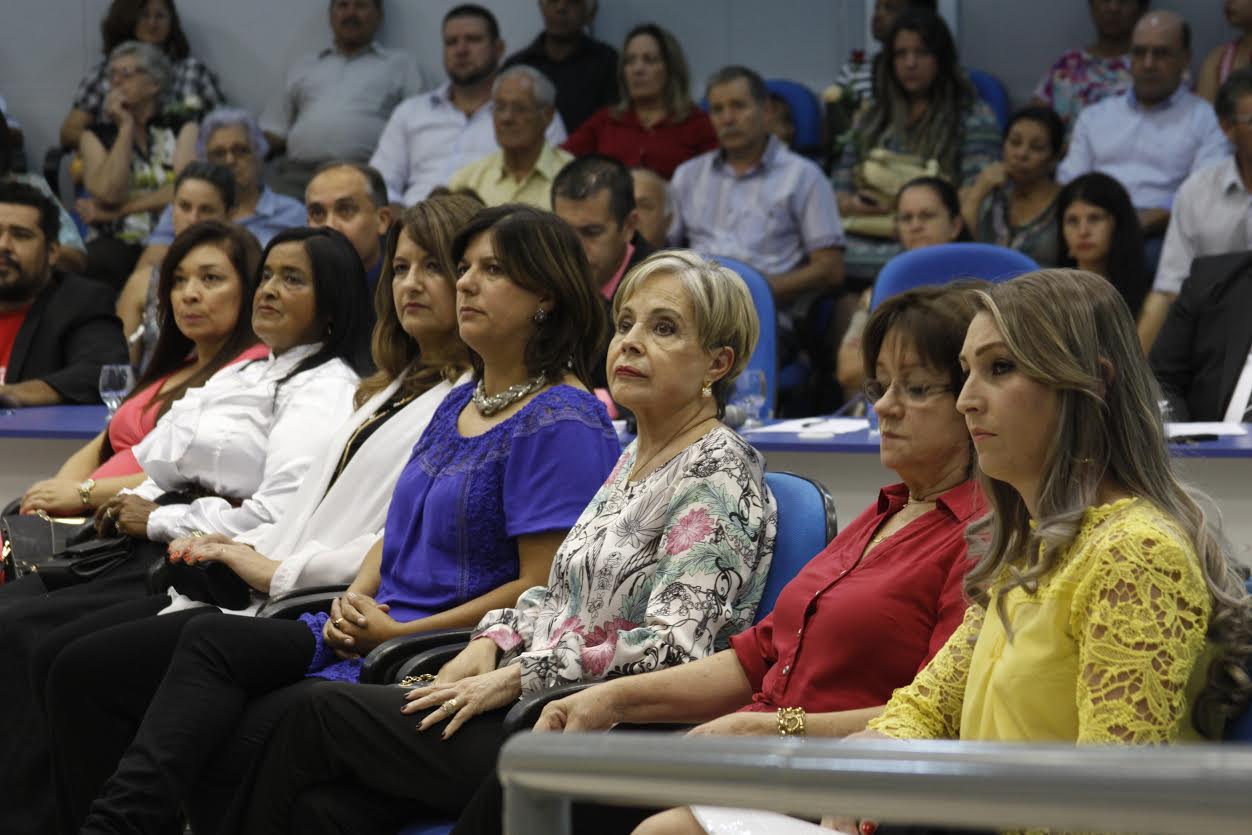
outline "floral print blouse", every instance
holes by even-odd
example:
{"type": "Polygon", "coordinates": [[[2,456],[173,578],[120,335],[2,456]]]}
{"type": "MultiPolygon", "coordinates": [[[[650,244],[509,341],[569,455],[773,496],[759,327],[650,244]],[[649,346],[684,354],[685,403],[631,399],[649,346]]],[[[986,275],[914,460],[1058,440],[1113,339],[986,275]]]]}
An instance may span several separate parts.
{"type": "Polygon", "coordinates": [[[515,608],[490,611],[475,629],[475,637],[490,637],[502,650],[500,665],[521,664],[522,692],[536,692],[564,684],[645,672],[701,658],[726,647],[730,636],[752,624],[772,558],[777,522],[776,504],[764,481],[764,462],[759,453],[728,428],[717,427],[642,481],[629,481],[638,444],[632,443],[565,539],[554,558],[548,586],[532,587],[520,597],[515,608]]]}

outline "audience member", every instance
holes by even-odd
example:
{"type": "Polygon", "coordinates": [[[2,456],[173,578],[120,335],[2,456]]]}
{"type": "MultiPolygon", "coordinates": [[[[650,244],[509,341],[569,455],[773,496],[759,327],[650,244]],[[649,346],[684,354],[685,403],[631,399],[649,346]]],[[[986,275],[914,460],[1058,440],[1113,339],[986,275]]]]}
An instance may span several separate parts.
{"type": "MultiPolygon", "coordinates": [[[[226,219],[235,202],[234,182],[229,170],[212,163],[193,161],[182,169],[175,181],[173,208],[173,229],[179,235],[192,225],[204,220],[226,219]]],[[[147,267],[139,267],[132,274],[117,299],[116,310],[129,346],[132,364],[142,371],[146,369],[158,340],[160,330],[159,287],[160,263],[147,267]]]]}
{"type": "Polygon", "coordinates": [[[1085,48],[1076,49],[1063,53],[1044,75],[1035,89],[1032,104],[1051,108],[1071,130],[1081,110],[1107,97],[1120,95],[1132,86],[1131,37],[1135,25],[1148,8],[1151,0],[1087,0],[1096,35],[1095,43],[1085,48]]]}
{"type": "Polygon", "coordinates": [[[101,25],[104,59],[95,65],[80,82],[70,111],[60,129],[59,142],[64,146],[77,147],[83,133],[92,126],[114,118],[107,99],[114,83],[110,71],[112,53],[116,47],[127,41],[137,41],[157,47],[166,55],[171,65],[172,77],[158,106],[158,111],[171,111],[186,119],[197,120],[204,114],[224,104],[225,98],[217,78],[207,66],[191,55],[188,39],[183,31],[173,0],[112,0],[101,25]]]}
{"type": "Polygon", "coordinates": [[[717,147],[717,139],[708,116],[690,101],[688,65],[681,46],[671,33],[652,22],[635,27],[627,34],[617,70],[618,103],[600,110],[576,129],[563,146],[576,156],[597,153],[615,158],[632,167],[646,166],[668,180],[681,163],[717,147]]]}
{"type": "Polygon", "coordinates": [[[5,114],[0,110],[0,181],[12,181],[32,186],[53,202],[58,212],[59,223],[57,237],[58,249],[54,266],[62,271],[80,273],[85,269],[87,261],[86,250],[75,222],[55,195],[43,176],[30,172],[18,172],[15,165],[17,149],[13,143],[10,128],[11,122],[6,120],[5,114]]]}
{"type": "MultiPolygon", "coordinates": [[[[703,722],[692,733],[712,735],[776,735],[783,729],[780,708],[798,720],[797,735],[840,736],[859,730],[883,709],[894,689],[909,683],[959,626],[966,608],[961,582],[969,565],[965,526],[980,515],[984,506],[973,478],[974,466],[970,437],[954,405],[963,377],[957,358],[974,306],[967,287],[920,288],[889,299],[877,309],[869,326],[862,366],[870,376],[867,387],[884,430],[880,461],[904,481],[889,486],[783,589],[772,613],[732,640],[730,650],[669,670],[623,677],[546,705],[536,731],[595,731],[620,723],[703,722]]],[[[619,831],[618,823],[643,817],[637,810],[574,808],[579,831],[619,831]]],[[[676,810],[648,823],[665,831],[698,831],[687,810],[676,810]]],[[[697,808],[700,820],[716,812],[697,808]]]]}
{"type": "Polygon", "coordinates": [[[911,685],[896,691],[883,713],[859,736],[996,742],[1148,745],[1220,737],[1225,722],[1248,698],[1246,667],[1252,616],[1242,581],[1194,496],[1175,478],[1156,400],[1156,391],[1124,303],[1109,283],[1091,274],[1057,270],[1031,274],[980,292],[980,309],[970,326],[960,359],[969,372],[957,402],[973,437],[982,486],[992,511],[968,532],[978,561],[964,579],[970,605],[964,622],[911,685]]]}
{"type": "Polygon", "coordinates": [[[479,160],[468,164],[453,174],[447,183],[450,190],[469,189],[479,196],[488,207],[509,203],[524,203],[540,208],[548,208],[552,184],[561,169],[574,158],[569,153],[548,143],[544,135],[555,115],[553,85],[540,71],[528,65],[521,64],[500,72],[493,84],[491,112],[498,149],[479,160]]]}
{"type": "Polygon", "coordinates": [[[1248,218],[1252,208],[1252,68],[1245,67],[1231,74],[1218,92],[1216,109],[1221,127],[1234,149],[1234,155],[1213,163],[1189,176],[1180,187],[1174,200],[1152,291],[1145,301],[1139,324],[1140,340],[1146,352],[1151,348],[1171,303],[1179,294],[1196,258],[1252,249],[1252,230],[1248,230],[1248,218]]]}
{"type": "Polygon", "coordinates": [[[779,139],[785,147],[791,148],[794,144],[795,128],[794,116],[789,103],[782,95],[770,91],[767,98],[765,113],[765,120],[767,132],[779,139]]]}
{"type": "Polygon", "coordinates": [[[1248,66],[1252,61],[1252,3],[1247,0],[1225,0],[1222,5],[1224,14],[1229,25],[1240,31],[1240,35],[1227,43],[1213,48],[1204,61],[1196,87],[1196,93],[1210,102],[1215,102],[1220,88],[1235,70],[1248,66]]]}
{"type": "MultiPolygon", "coordinates": [[[[971,236],[961,216],[959,198],[955,189],[948,181],[938,177],[919,177],[905,184],[898,193],[894,208],[897,237],[905,251],[954,242],[969,242],[971,236]]],[[[862,390],[866,379],[862,354],[863,335],[868,322],[872,290],[867,288],[860,295],[837,350],[834,377],[843,390],[844,400],[850,399],[862,390]]]]}
{"type": "MultiPolygon", "coordinates": [[[[899,15],[910,9],[920,9],[932,12],[937,12],[937,0],[875,0],[870,23],[871,35],[881,49],[875,56],[866,56],[864,50],[856,50],[850,58],[840,69],[833,83],[841,89],[837,99],[849,103],[851,112],[855,112],[862,104],[874,101],[875,75],[880,57],[888,52],[884,47],[899,15]]],[[[824,96],[828,101],[833,97],[829,89],[824,96]]]]}
{"type": "Polygon", "coordinates": [[[157,110],[161,94],[170,86],[171,74],[169,62],[158,48],[142,42],[128,41],[112,50],[109,66],[110,90],[106,98],[106,109],[112,121],[95,124],[82,133],[79,146],[83,162],[83,184],[89,196],[78,199],[75,206],[83,221],[93,228],[88,243],[88,276],[105,281],[119,290],[133,269],[163,209],[172,199],[173,181],[179,170],[193,158],[198,135],[196,123],[177,115],[162,114],[157,110]]]}
{"type": "Polygon", "coordinates": [[[271,164],[271,182],[276,190],[295,199],[302,198],[308,182],[319,165],[337,159],[361,162],[368,160],[393,109],[403,100],[420,92],[426,85],[412,53],[383,47],[374,39],[383,20],[383,0],[330,0],[328,13],[333,45],[294,63],[286,73],[282,89],[269,102],[259,121],[273,152],[284,154],[271,164]]]}
{"type": "Polygon", "coordinates": [[[1252,309],[1252,262],[1247,251],[1196,258],[1151,348],[1149,360],[1165,399],[1166,420],[1175,421],[1222,421],[1246,424],[1252,417],[1252,325],[1247,312],[1252,309]]]}
{"type": "Polygon", "coordinates": [[[538,0],[545,28],[531,44],[506,59],[502,68],[523,64],[535,67],[554,83],[556,88],[555,105],[568,131],[574,131],[596,111],[615,102],[618,95],[617,75],[618,53],[613,47],[589,36],[585,31],[595,18],[598,0],[538,0]]]}
{"type": "MultiPolygon", "coordinates": [[[[228,781],[241,800],[269,728],[317,679],[356,681],[364,654],[390,637],[474,623],[548,577],[558,546],[610,471],[620,445],[600,403],[584,387],[605,328],[604,313],[588,283],[586,261],[569,228],[549,213],[510,205],[481,210],[456,234],[451,253],[460,266],[456,288],[460,334],[470,350],[476,381],[456,387],[439,406],[399,477],[381,541],[372,548],[347,595],[333,603],[330,611],[294,621],[213,616],[198,618],[183,629],[174,657],[129,751],[93,806],[83,832],[109,829],[120,815],[155,832],[183,806],[194,810],[205,793],[228,781]],[[201,776],[217,743],[225,738],[238,756],[228,766],[201,776]],[[210,644],[218,661],[205,663],[200,653],[210,644]]],[[[226,809],[217,808],[212,831],[240,831],[238,821],[219,822],[226,809]]]]}
{"type": "Polygon", "coordinates": [[[480,621],[468,646],[446,666],[435,683],[406,692],[393,686],[332,685],[311,689],[281,718],[261,765],[242,832],[268,832],[308,818],[315,831],[329,831],[354,817],[364,829],[387,831],[415,813],[461,816],[461,831],[500,831],[494,774],[505,714],[517,697],[573,682],[588,682],[683,664],[715,653],[752,620],[772,555],[777,513],[760,455],[718,420],[730,388],[754,347],[758,329],[747,287],[735,275],[691,252],[658,253],[631,272],[614,302],[617,329],[610,352],[612,395],[636,414],[640,433],[558,550],[548,584],[528,589],[511,608],[496,609],[480,621]],[[314,810],[307,801],[321,795],[331,774],[365,802],[314,810]],[[388,772],[427,774],[421,781],[389,779],[388,772]],[[360,740],[349,752],[338,740],[343,731],[360,740]],[[622,527],[620,518],[647,520],[642,526],[622,527]],[[442,724],[442,734],[413,732],[423,730],[442,724]],[[670,322],[673,332],[663,332],[657,322],[670,322]]]}
{"type": "Polygon", "coordinates": [[[1103,276],[1120,292],[1132,314],[1137,317],[1150,287],[1151,279],[1144,257],[1143,234],[1129,195],[1118,181],[1107,175],[1096,172],[1079,177],[1064,187],[1057,198],[1058,250],[1064,252],[1061,266],[1074,267],[1103,276]]]}
{"type": "Polygon", "coordinates": [[[631,171],[634,187],[634,196],[638,220],[638,232],[653,248],[663,248],[674,216],[674,203],[669,183],[654,171],[644,167],[633,167],[631,171]]]}
{"type": "Polygon", "coordinates": [[[884,263],[900,251],[889,214],[900,184],[923,174],[939,174],[962,188],[972,185],[981,170],[998,157],[1000,146],[998,122],[987,104],[982,101],[958,65],[956,47],[946,23],[934,13],[913,9],[899,16],[888,38],[890,62],[879,76],[875,102],[859,114],[832,177],[849,237],[845,257],[848,275],[859,289],[870,283],[884,263]]]}
{"type": "Polygon", "coordinates": [[[1100,171],[1116,178],[1128,190],[1146,236],[1158,239],[1164,234],[1176,190],[1189,174],[1231,152],[1210,105],[1183,86],[1184,73],[1190,61],[1190,26],[1177,14],[1161,11],[1144,15],[1133,30],[1131,53],[1132,87],[1125,92],[1108,98],[1084,110],[1074,126],[1068,152],[1058,170],[1057,179],[1064,184],[1085,173],[1100,171]]]}
{"type": "MultiPolygon", "coordinates": [[[[232,225],[212,221],[196,224],[166,256],[171,265],[156,290],[158,316],[163,316],[171,332],[160,344],[130,393],[111,418],[103,431],[68,458],[54,477],[35,483],[21,498],[22,513],[43,512],[56,516],[89,515],[123,489],[139,487],[145,476],[131,448],[149,434],[157,422],[183,394],[204,384],[215,372],[236,361],[265,356],[257,347],[251,324],[251,294],[246,292],[248,279],[242,280],[243,291],[230,285],[226,275],[253,276],[259,266],[260,250],[254,238],[232,225]]],[[[198,165],[192,162],[184,173],[198,165]]]]}
{"type": "MultiPolygon", "coordinates": [[[[412,449],[455,382],[468,379],[469,357],[457,334],[453,264],[450,253],[453,234],[482,206],[466,197],[432,198],[407,211],[389,234],[372,353],[379,372],[361,381],[356,393],[357,412],[341,426],[311,468],[284,520],[234,540],[220,535],[186,538],[170,543],[171,563],[207,566],[219,563],[256,589],[246,608],[228,610],[235,615],[255,615],[265,599],[327,583],[349,583],[382,535],[393,490],[412,449]]],[[[47,706],[61,808],[78,824],[119,761],[171,660],[178,637],[188,619],[227,608],[199,605],[172,590],[169,598],[124,603],[83,619],[39,644],[32,677],[47,706]],[[80,681],[124,682],[106,708],[102,703],[62,716],[81,684],[66,685],[66,672],[80,681]]],[[[228,797],[188,810],[198,831],[220,831],[210,817],[219,817],[229,804],[228,797]]],[[[212,793],[206,781],[200,781],[198,797],[212,793]]]]}
{"type": "Polygon", "coordinates": [[[340,232],[351,242],[365,269],[367,282],[372,289],[376,284],[382,268],[382,241],[392,224],[392,209],[387,200],[386,186],[379,172],[365,164],[343,161],[332,161],[325,164],[315,173],[306,190],[305,200],[308,226],[313,228],[328,227],[340,232]]]}
{"type": "Polygon", "coordinates": [[[1060,263],[1057,247],[1057,197],[1062,187],[1055,180],[1056,170],[1064,149],[1065,129],[1057,115],[1047,107],[1028,107],[1014,113],[1007,126],[1002,152],[1003,161],[989,164],[965,193],[962,200],[963,218],[977,240],[1021,251],[1042,266],[1054,266],[1060,263]]]}
{"type": "Polygon", "coordinates": [[[0,184],[0,365],[5,371],[0,386],[0,402],[7,406],[32,406],[99,402],[98,383],[103,364],[128,362],[121,327],[113,312],[112,291],[96,283],[54,268],[58,248],[58,215],[53,202],[32,186],[3,180],[0,184]]]}
{"type": "Polygon", "coordinates": [[[679,166],[671,185],[676,208],[669,236],[671,243],[690,246],[700,252],[732,257],[753,265],[766,276],[780,305],[800,317],[815,295],[838,288],[843,280],[843,234],[833,192],[817,165],[789,150],[765,129],[766,86],[760,76],[746,67],[730,66],[717,71],[708,81],[707,96],[720,147],[679,166]]]}
{"type": "MultiPolygon", "coordinates": [[[[435,90],[407,99],[393,110],[369,163],[383,175],[392,202],[408,206],[425,198],[435,186],[444,185],[458,169],[497,150],[492,111],[492,93],[497,69],[505,48],[495,16],[488,10],[475,4],[461,4],[448,11],[443,18],[443,60],[449,81],[435,90]]],[[[558,115],[547,127],[545,138],[555,146],[565,139],[565,129],[558,115]]]]}

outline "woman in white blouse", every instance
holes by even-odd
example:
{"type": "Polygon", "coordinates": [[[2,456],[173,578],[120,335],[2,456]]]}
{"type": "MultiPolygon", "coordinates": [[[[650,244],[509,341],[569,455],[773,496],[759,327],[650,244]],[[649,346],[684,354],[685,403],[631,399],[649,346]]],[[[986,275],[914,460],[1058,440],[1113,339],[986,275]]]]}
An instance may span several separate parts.
{"type": "Polygon", "coordinates": [[[710,655],[751,622],[767,575],[776,527],[776,506],[765,484],[762,457],[720,421],[728,393],[755,346],[759,324],[748,292],[740,277],[690,251],[657,252],[626,276],[614,300],[615,327],[606,362],[612,398],[636,414],[640,433],[564,540],[554,559],[548,585],[529,589],[513,607],[490,612],[479,622],[470,645],[440,671],[435,683],[407,691],[391,686],[334,683],[307,689],[283,716],[266,749],[242,830],[248,833],[390,831],[413,815],[460,816],[458,831],[499,831],[499,786],[494,777],[505,712],[520,696],[556,686],[654,670],[710,655]]]}

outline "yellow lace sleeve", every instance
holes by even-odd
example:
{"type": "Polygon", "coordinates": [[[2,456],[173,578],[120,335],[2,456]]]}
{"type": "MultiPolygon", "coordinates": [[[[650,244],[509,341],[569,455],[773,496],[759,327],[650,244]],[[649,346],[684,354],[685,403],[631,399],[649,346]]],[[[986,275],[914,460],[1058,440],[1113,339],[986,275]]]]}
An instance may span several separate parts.
{"type": "Polygon", "coordinates": [[[1211,605],[1194,550],[1179,533],[1143,519],[1128,518],[1106,533],[1093,538],[1088,547],[1094,548],[1085,577],[1075,586],[1070,617],[1071,630],[1078,644],[1078,743],[1156,743],[1173,741],[1190,720],[1187,687],[1196,665],[1203,657],[1211,605]]]}
{"type": "Polygon", "coordinates": [[[883,714],[870,722],[868,727],[892,737],[903,739],[955,739],[959,737],[961,715],[971,656],[982,627],[985,612],[981,606],[971,604],[967,609],[963,621],[926,667],[917,675],[912,683],[894,692],[883,714]]]}

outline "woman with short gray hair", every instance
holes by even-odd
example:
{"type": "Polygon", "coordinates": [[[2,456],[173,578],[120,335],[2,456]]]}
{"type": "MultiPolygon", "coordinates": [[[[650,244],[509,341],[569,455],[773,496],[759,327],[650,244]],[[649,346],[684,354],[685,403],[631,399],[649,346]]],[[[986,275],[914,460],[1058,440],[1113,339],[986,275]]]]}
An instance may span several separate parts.
{"type": "Polygon", "coordinates": [[[81,136],[79,149],[84,168],[84,184],[89,194],[75,203],[79,214],[92,229],[88,243],[88,275],[120,287],[131,272],[161,212],[173,197],[173,181],[183,166],[193,158],[197,134],[196,123],[175,115],[162,115],[158,107],[171,78],[170,64],[156,47],[137,41],[126,41],[110,53],[108,74],[111,88],[104,101],[109,122],[95,125],[81,136]]]}

